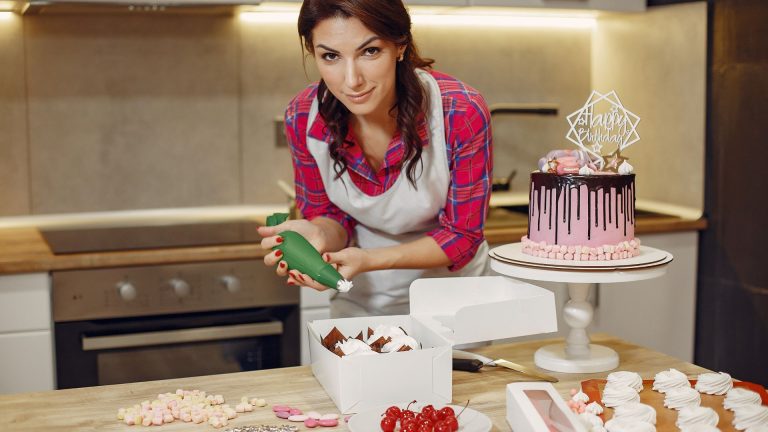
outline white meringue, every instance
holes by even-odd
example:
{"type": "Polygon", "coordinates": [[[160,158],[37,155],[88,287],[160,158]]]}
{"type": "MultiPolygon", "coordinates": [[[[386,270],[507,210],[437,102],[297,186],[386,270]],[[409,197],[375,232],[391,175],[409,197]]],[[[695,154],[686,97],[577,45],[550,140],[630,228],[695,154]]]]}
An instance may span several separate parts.
{"type": "Polygon", "coordinates": [[[634,170],[634,167],[625,160],[625,161],[622,162],[618,168],[618,173],[623,175],[632,174],[634,170]]]}
{"type": "Polygon", "coordinates": [[[656,412],[654,408],[649,405],[638,402],[631,402],[616,407],[614,413],[614,418],[628,419],[634,421],[644,421],[656,425],[656,412]]]}
{"type": "Polygon", "coordinates": [[[585,412],[588,412],[597,415],[603,414],[604,410],[602,406],[596,402],[592,402],[588,404],[587,404],[585,408],[585,412]]]}
{"type": "Polygon", "coordinates": [[[664,393],[673,388],[686,387],[691,387],[690,382],[685,374],[673,368],[657,373],[653,385],[653,390],[664,393]]]}
{"type": "Polygon", "coordinates": [[[664,402],[664,406],[667,408],[679,410],[685,407],[692,406],[699,406],[701,402],[701,397],[698,391],[690,387],[679,387],[667,391],[664,402]]]}
{"type": "Polygon", "coordinates": [[[604,423],[602,419],[598,416],[591,413],[585,412],[578,415],[579,419],[587,428],[590,432],[595,426],[603,427],[604,423]]]}
{"type": "Polygon", "coordinates": [[[691,426],[695,424],[707,424],[715,426],[719,423],[719,416],[712,408],[699,406],[688,406],[680,410],[678,414],[678,418],[676,422],[676,427],[683,429],[691,426]]]}
{"type": "Polygon", "coordinates": [[[763,426],[768,425],[768,406],[756,405],[748,405],[737,408],[734,412],[734,417],[733,424],[736,429],[739,430],[751,429],[763,426]]]}
{"type": "Polygon", "coordinates": [[[367,338],[365,342],[369,343],[369,344],[375,341],[382,337],[387,338],[393,338],[399,336],[406,335],[403,329],[397,326],[382,325],[376,327],[370,337],[367,338]]]}
{"type": "Polygon", "coordinates": [[[413,338],[409,336],[405,335],[401,335],[397,336],[393,336],[391,341],[385,344],[381,349],[382,353],[392,352],[396,352],[400,350],[403,346],[409,346],[413,350],[418,349],[419,345],[417,341],[413,338]]]}
{"type": "Polygon", "coordinates": [[[588,395],[587,395],[580,389],[577,393],[572,396],[571,400],[577,402],[581,401],[582,402],[587,403],[590,399],[588,395]]]}
{"type": "Polygon", "coordinates": [[[639,374],[634,372],[622,371],[618,371],[609,374],[607,378],[608,385],[614,384],[627,386],[633,388],[636,392],[640,392],[643,388],[642,379],[639,374]]]}
{"type": "Polygon", "coordinates": [[[739,407],[747,405],[760,405],[762,402],[760,395],[753,391],[747,389],[735,387],[728,391],[723,403],[725,409],[734,411],[739,407]]]}
{"type": "Polygon", "coordinates": [[[632,388],[624,385],[609,384],[603,389],[602,400],[603,404],[607,407],[615,407],[630,402],[639,402],[640,398],[639,393],[632,388]]]}
{"type": "Polygon", "coordinates": [[[654,425],[646,422],[629,420],[629,419],[613,418],[605,423],[605,427],[608,432],[655,432],[656,430],[654,425]]]}
{"type": "Polygon", "coordinates": [[[372,351],[369,345],[362,341],[354,338],[349,338],[348,340],[342,341],[337,342],[336,346],[340,349],[345,356],[366,355],[365,353],[377,354],[372,351]]]}
{"type": "Polygon", "coordinates": [[[592,170],[589,166],[585,165],[579,169],[579,175],[592,175],[594,174],[594,170],[592,170]]]}
{"type": "Polygon", "coordinates": [[[703,373],[698,376],[698,380],[695,386],[695,389],[702,393],[718,395],[726,394],[733,386],[733,380],[729,374],[722,372],[716,373],[703,373]]]}

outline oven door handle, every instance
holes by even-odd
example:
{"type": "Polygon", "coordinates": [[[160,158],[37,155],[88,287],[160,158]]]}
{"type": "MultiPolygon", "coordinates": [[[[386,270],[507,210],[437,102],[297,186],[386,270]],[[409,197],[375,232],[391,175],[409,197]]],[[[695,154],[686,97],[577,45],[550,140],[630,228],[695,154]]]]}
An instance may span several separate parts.
{"type": "Polygon", "coordinates": [[[261,323],[255,323],[209,327],[164,331],[147,332],[105,336],[82,336],[82,350],[89,351],[126,348],[208,341],[276,335],[283,334],[283,324],[280,320],[261,323]]]}

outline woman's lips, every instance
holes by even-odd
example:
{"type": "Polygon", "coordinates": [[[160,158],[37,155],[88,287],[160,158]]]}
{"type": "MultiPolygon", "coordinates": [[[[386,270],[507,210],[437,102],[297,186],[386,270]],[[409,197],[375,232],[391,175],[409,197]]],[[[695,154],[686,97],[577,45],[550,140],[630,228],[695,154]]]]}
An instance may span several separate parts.
{"type": "Polygon", "coordinates": [[[373,89],[371,89],[367,91],[362,93],[352,94],[346,94],[347,97],[351,102],[356,103],[363,103],[367,101],[370,97],[372,94],[373,89]]]}

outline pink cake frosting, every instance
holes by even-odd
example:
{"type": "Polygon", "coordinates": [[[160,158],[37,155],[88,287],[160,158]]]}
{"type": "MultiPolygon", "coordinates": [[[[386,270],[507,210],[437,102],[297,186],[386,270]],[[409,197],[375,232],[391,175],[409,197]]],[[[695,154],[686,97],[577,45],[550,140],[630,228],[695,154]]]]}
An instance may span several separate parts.
{"type": "Polygon", "coordinates": [[[639,255],[640,241],[634,237],[635,219],[635,174],[598,171],[584,152],[572,150],[562,150],[551,153],[540,161],[541,172],[531,173],[528,233],[522,240],[524,253],[545,258],[572,260],[595,261],[624,259],[639,255]]]}

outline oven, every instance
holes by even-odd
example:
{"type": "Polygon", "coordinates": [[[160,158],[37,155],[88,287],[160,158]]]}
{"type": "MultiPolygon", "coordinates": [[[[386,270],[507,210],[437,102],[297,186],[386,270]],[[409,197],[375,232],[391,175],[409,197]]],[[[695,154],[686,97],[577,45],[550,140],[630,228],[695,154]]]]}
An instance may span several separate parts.
{"type": "Polygon", "coordinates": [[[300,361],[299,291],[288,286],[258,259],[245,260],[59,271],[52,272],[52,304],[54,327],[57,389],[227,373],[298,365],[300,361]]]}

